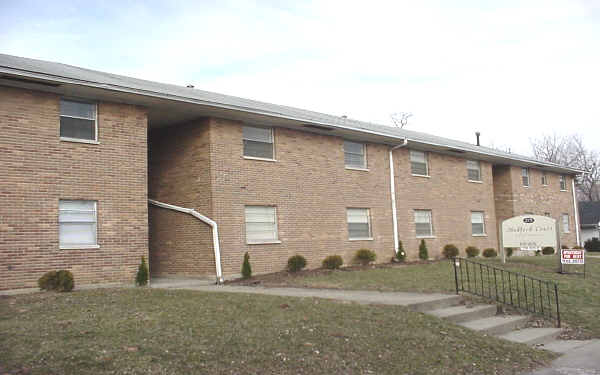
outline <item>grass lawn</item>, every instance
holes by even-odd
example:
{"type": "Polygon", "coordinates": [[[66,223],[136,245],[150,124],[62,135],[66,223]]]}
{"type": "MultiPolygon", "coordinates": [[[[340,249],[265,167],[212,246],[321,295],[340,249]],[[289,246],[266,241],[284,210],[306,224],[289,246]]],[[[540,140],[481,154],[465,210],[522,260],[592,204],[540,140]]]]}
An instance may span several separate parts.
{"type": "MultiPolygon", "coordinates": [[[[586,257],[587,278],[577,275],[556,274],[557,261],[555,256],[538,256],[536,257],[511,257],[504,266],[499,259],[491,259],[477,258],[477,261],[486,262],[528,275],[557,282],[559,287],[559,297],[562,320],[576,330],[576,338],[600,338],[600,258],[586,257]]],[[[359,290],[441,292],[455,293],[455,283],[452,265],[448,260],[424,264],[405,265],[386,268],[378,268],[355,271],[346,271],[342,270],[312,274],[308,273],[308,277],[295,277],[281,278],[279,284],[323,288],[337,288],[359,290]]],[[[580,272],[583,268],[577,268],[580,272]]]]}
{"type": "Polygon", "coordinates": [[[465,373],[498,374],[512,374],[548,363],[553,354],[487,337],[422,314],[412,312],[402,307],[340,303],[325,300],[222,293],[145,289],[104,289],[59,294],[45,293],[0,298],[0,373],[63,374],[293,374],[305,373],[352,374],[380,373],[385,374],[461,374],[465,373]]]}

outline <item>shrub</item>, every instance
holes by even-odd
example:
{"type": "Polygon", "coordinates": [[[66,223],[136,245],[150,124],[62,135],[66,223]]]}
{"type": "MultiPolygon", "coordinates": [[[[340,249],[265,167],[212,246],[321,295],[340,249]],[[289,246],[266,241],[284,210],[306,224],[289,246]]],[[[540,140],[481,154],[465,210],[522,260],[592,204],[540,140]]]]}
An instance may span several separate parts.
{"type": "Polygon", "coordinates": [[[244,258],[241,271],[243,279],[247,279],[251,277],[252,273],[252,271],[249,259],[250,259],[248,252],[246,252],[244,256],[244,258]]]}
{"type": "Polygon", "coordinates": [[[585,240],[584,247],[587,251],[600,251],[600,240],[598,237],[594,237],[590,239],[586,241],[585,240]]]}
{"type": "Polygon", "coordinates": [[[339,269],[343,264],[343,260],[341,256],[337,255],[327,256],[323,261],[323,268],[330,269],[339,269]]]}
{"type": "Polygon", "coordinates": [[[403,244],[401,240],[399,240],[398,243],[398,251],[395,255],[396,259],[401,262],[404,262],[406,258],[406,254],[403,248],[403,244]]]}
{"type": "Polygon", "coordinates": [[[375,261],[376,259],[376,254],[372,251],[368,249],[363,248],[358,250],[355,255],[355,258],[357,262],[363,265],[367,265],[371,262],[375,261]]]}
{"type": "Polygon", "coordinates": [[[422,239],[420,244],[419,247],[419,258],[423,260],[428,260],[429,258],[428,254],[428,250],[424,239],[422,239]]]}
{"type": "Polygon", "coordinates": [[[447,258],[448,259],[458,256],[459,252],[459,250],[455,245],[451,244],[446,244],[448,245],[445,245],[442,252],[446,259],[447,258]]]}
{"type": "Polygon", "coordinates": [[[555,251],[553,247],[546,247],[542,248],[542,254],[546,255],[550,255],[555,253],[555,251]]]}
{"type": "Polygon", "coordinates": [[[567,246],[569,245],[563,244],[561,245],[561,249],[568,249],[571,247],[567,246]]]}
{"type": "Polygon", "coordinates": [[[536,250],[535,252],[535,256],[541,256],[541,251],[540,250],[536,250]]]}
{"type": "Polygon", "coordinates": [[[472,257],[476,257],[479,255],[480,251],[477,247],[472,246],[468,246],[465,250],[466,253],[469,258],[472,257]]]}
{"type": "Polygon", "coordinates": [[[482,255],[487,258],[497,257],[497,251],[493,248],[486,248],[485,250],[484,248],[482,255]]]}
{"type": "Polygon", "coordinates": [[[581,250],[585,248],[584,247],[577,245],[578,246],[574,246],[573,249],[577,249],[581,250]]]}
{"type": "Polygon", "coordinates": [[[306,267],[307,262],[305,258],[301,255],[294,255],[288,259],[287,266],[288,271],[291,272],[297,272],[301,270],[306,267]]]}
{"type": "Polygon", "coordinates": [[[54,290],[60,292],[68,292],[73,290],[74,286],[74,278],[71,272],[67,270],[61,270],[57,271],[51,271],[46,273],[38,279],[38,285],[41,290],[45,290],[49,291],[54,290]]]}
{"type": "Polygon", "coordinates": [[[506,257],[511,257],[513,254],[514,249],[510,247],[509,248],[505,248],[504,250],[506,254],[506,257]]]}
{"type": "Polygon", "coordinates": [[[136,279],[135,282],[137,286],[143,286],[147,285],[148,281],[149,274],[148,267],[146,262],[145,257],[142,256],[141,259],[141,264],[140,264],[136,275],[136,279]]]}

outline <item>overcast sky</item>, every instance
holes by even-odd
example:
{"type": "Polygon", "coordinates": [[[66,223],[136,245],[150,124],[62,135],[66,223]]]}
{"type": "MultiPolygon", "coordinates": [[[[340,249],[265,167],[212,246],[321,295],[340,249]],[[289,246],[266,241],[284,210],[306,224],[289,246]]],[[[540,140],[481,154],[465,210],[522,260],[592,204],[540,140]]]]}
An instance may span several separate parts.
{"type": "Polygon", "coordinates": [[[194,84],[196,88],[391,125],[390,114],[403,111],[414,113],[406,128],[473,142],[476,129],[482,132],[482,144],[511,148],[513,152],[530,154],[529,139],[545,133],[582,134],[589,146],[600,150],[600,0],[396,1],[176,1],[61,1],[0,0],[0,53],[36,58],[179,85],[194,84]]]}

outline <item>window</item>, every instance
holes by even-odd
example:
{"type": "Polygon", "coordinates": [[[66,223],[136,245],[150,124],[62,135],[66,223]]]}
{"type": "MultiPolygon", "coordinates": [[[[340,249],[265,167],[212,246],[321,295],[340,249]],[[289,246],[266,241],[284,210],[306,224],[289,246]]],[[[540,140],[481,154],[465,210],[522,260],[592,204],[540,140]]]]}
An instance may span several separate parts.
{"type": "Polygon", "coordinates": [[[567,189],[566,183],[566,179],[565,175],[561,175],[560,178],[560,190],[562,191],[566,191],[567,189]]]}
{"type": "Polygon", "coordinates": [[[96,104],[76,101],[64,100],[60,100],[60,137],[67,139],[89,141],[97,141],[97,117],[96,104]]]}
{"type": "Polygon", "coordinates": [[[416,151],[412,150],[410,151],[411,173],[414,175],[428,176],[429,174],[427,157],[427,153],[420,151],[416,151]]]}
{"type": "Polygon", "coordinates": [[[522,182],[523,186],[528,187],[529,185],[529,169],[527,168],[522,168],[522,182]]]}
{"type": "Polygon", "coordinates": [[[347,218],[349,239],[371,239],[372,236],[370,222],[370,210],[366,208],[347,208],[347,218]]]}
{"type": "Polygon", "coordinates": [[[432,214],[431,210],[415,210],[414,213],[415,224],[416,234],[417,237],[429,237],[433,236],[432,218],[432,214]]]}
{"type": "Polygon", "coordinates": [[[484,214],[483,212],[471,212],[471,216],[472,234],[474,236],[478,236],[485,235],[484,214]]]}
{"type": "Polygon", "coordinates": [[[243,126],[243,153],[244,157],[258,158],[263,159],[274,160],[273,133],[272,128],[263,128],[247,126],[243,126]]]}
{"type": "Polygon", "coordinates": [[[245,206],[246,236],[247,243],[253,243],[276,242],[278,239],[277,223],[276,216],[276,211],[275,207],[269,206],[245,206]]]}
{"type": "Polygon", "coordinates": [[[481,172],[480,163],[479,161],[475,161],[467,160],[467,164],[468,180],[471,181],[481,181],[481,172]]]}
{"type": "Polygon", "coordinates": [[[569,215],[567,214],[562,214],[562,232],[564,233],[568,233],[570,232],[569,223],[569,215]]]}
{"type": "Polygon", "coordinates": [[[547,176],[546,172],[542,172],[541,181],[542,185],[547,186],[548,184],[547,176]]]}
{"type": "Polygon", "coordinates": [[[552,215],[548,212],[546,212],[545,211],[544,216],[549,217],[552,215]]]}
{"type": "Polygon", "coordinates": [[[61,248],[74,248],[97,247],[97,206],[95,201],[75,200],[59,200],[59,244],[61,248]]]}
{"type": "Polygon", "coordinates": [[[365,148],[366,150],[365,144],[348,141],[344,141],[344,154],[345,166],[351,168],[358,168],[365,169],[366,165],[365,148]]]}

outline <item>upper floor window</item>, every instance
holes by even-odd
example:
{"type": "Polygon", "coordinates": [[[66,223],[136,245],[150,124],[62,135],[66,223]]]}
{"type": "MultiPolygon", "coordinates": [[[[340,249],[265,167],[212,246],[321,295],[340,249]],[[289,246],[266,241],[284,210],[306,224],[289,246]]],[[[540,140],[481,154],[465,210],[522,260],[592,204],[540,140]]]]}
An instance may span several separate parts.
{"type": "Polygon", "coordinates": [[[425,152],[412,150],[410,151],[411,173],[414,175],[428,176],[429,174],[427,155],[427,153],[425,152]]]}
{"type": "Polygon", "coordinates": [[[526,187],[530,186],[529,185],[529,168],[522,168],[522,185],[526,187]]]}
{"type": "Polygon", "coordinates": [[[565,213],[566,214],[562,214],[562,232],[564,233],[568,233],[570,232],[569,223],[569,215],[565,213]]]}
{"type": "Polygon", "coordinates": [[[468,180],[471,181],[481,181],[481,169],[480,162],[478,161],[467,160],[467,164],[468,180]]]}
{"type": "Polygon", "coordinates": [[[60,137],[69,140],[97,141],[97,105],[94,103],[88,103],[84,102],[61,99],[60,104],[60,137]]]}
{"type": "Polygon", "coordinates": [[[61,248],[97,247],[97,213],[95,201],[77,200],[59,200],[59,244],[61,248]]]}
{"type": "Polygon", "coordinates": [[[345,166],[351,168],[355,168],[366,169],[367,166],[366,161],[366,148],[365,144],[361,143],[354,142],[348,141],[344,141],[344,154],[345,166]]]}
{"type": "Polygon", "coordinates": [[[370,218],[370,210],[366,208],[347,208],[347,221],[348,227],[349,239],[371,239],[372,236],[370,218]]]}
{"type": "Polygon", "coordinates": [[[433,236],[432,215],[432,210],[415,210],[414,213],[415,228],[417,237],[429,237],[433,236]]]}
{"type": "Polygon", "coordinates": [[[245,206],[246,238],[247,243],[278,242],[278,234],[277,225],[276,208],[272,206],[245,206]]]}
{"type": "Polygon", "coordinates": [[[274,158],[273,135],[273,128],[264,128],[247,126],[243,126],[243,153],[244,157],[248,157],[255,158],[273,160],[274,158]]]}
{"type": "Polygon", "coordinates": [[[543,186],[547,186],[548,184],[547,176],[546,172],[542,172],[541,181],[541,182],[543,186]]]}
{"type": "Polygon", "coordinates": [[[560,178],[560,190],[562,191],[566,191],[567,189],[566,181],[566,177],[565,175],[561,175],[560,178]]]}
{"type": "Polygon", "coordinates": [[[471,216],[472,234],[474,236],[480,236],[485,235],[484,213],[485,212],[479,212],[473,211],[475,212],[471,212],[471,216]]]}

